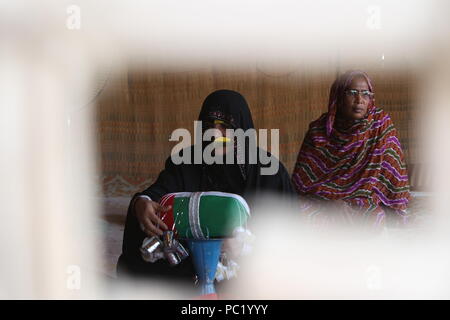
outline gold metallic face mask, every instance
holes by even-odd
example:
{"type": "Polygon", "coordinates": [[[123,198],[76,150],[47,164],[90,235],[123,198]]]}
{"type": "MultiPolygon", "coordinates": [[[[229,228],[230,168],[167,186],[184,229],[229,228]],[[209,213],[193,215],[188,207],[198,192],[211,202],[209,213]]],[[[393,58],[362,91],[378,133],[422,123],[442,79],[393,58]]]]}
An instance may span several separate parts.
{"type": "Polygon", "coordinates": [[[223,143],[227,143],[231,142],[231,139],[227,137],[219,137],[215,139],[214,142],[223,143]]]}
{"type": "MultiPolygon", "coordinates": [[[[227,137],[219,137],[214,140],[215,143],[227,143],[231,142],[231,139],[227,137]]],[[[225,122],[221,120],[214,120],[214,125],[218,124],[222,124],[225,125],[225,122]]]]}

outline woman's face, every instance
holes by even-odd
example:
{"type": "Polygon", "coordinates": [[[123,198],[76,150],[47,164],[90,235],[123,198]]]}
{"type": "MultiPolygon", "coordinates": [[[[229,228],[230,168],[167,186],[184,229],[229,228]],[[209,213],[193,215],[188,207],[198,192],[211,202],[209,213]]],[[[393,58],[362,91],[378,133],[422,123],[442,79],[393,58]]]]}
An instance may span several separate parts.
{"type": "Polygon", "coordinates": [[[214,152],[215,155],[223,155],[230,151],[234,150],[233,145],[231,142],[232,141],[232,137],[228,136],[226,130],[232,128],[221,121],[219,121],[221,123],[214,123],[218,121],[208,121],[205,123],[205,127],[204,130],[209,129],[214,129],[219,130],[215,132],[219,135],[216,136],[216,141],[213,143],[217,144],[215,149],[214,152]],[[225,139],[227,140],[222,140],[225,139]]]}
{"type": "Polygon", "coordinates": [[[366,116],[368,108],[371,102],[373,93],[371,93],[367,82],[364,77],[354,77],[344,93],[344,98],[343,103],[339,111],[339,115],[344,118],[350,120],[357,120],[362,119],[366,116]]]}

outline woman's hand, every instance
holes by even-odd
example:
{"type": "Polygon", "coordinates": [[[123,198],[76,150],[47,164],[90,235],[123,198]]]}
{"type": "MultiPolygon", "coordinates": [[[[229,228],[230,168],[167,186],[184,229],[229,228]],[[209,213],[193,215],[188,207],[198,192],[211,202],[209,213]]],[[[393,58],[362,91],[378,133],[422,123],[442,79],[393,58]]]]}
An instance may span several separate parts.
{"type": "Polygon", "coordinates": [[[162,214],[167,211],[171,209],[171,206],[164,207],[159,204],[158,203],[145,198],[139,197],[135,202],[134,207],[135,215],[139,222],[142,229],[147,235],[152,236],[161,236],[164,231],[168,229],[167,225],[160,219],[159,213],[162,214]]]}

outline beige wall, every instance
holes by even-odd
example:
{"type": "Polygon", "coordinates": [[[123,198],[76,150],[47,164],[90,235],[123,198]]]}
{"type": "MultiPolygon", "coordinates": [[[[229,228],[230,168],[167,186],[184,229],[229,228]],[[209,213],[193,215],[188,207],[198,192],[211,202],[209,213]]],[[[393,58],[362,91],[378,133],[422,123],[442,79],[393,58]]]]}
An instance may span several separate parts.
{"type": "MultiPolygon", "coordinates": [[[[293,168],[298,151],[309,123],[326,111],[329,89],[339,69],[331,66],[319,71],[304,67],[286,71],[275,72],[256,67],[238,71],[228,71],[209,68],[181,71],[130,71],[110,78],[97,100],[98,143],[100,154],[100,164],[104,180],[105,192],[110,195],[129,194],[146,186],[156,178],[172,148],[177,143],[168,141],[170,133],[177,128],[186,128],[193,132],[193,121],[197,119],[203,99],[211,92],[218,89],[233,89],[244,95],[249,105],[257,128],[280,128],[280,157],[290,173],[293,168]]],[[[374,83],[376,94],[376,103],[390,113],[399,132],[400,139],[409,160],[411,139],[408,128],[411,126],[413,77],[409,72],[380,69],[367,70],[374,83]]]]}

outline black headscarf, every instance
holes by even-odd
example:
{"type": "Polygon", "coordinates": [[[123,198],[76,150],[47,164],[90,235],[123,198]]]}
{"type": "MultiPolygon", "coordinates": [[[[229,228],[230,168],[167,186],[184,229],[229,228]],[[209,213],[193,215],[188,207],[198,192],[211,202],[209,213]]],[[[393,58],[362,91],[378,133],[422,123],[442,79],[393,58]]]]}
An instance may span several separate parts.
{"type": "Polygon", "coordinates": [[[223,121],[232,125],[235,129],[239,128],[246,130],[254,128],[254,126],[250,111],[247,103],[243,96],[237,92],[229,90],[218,90],[208,95],[204,101],[198,119],[202,121],[207,120],[211,118],[223,121]]]}
{"type": "MultiPolygon", "coordinates": [[[[258,160],[256,164],[245,163],[242,167],[236,164],[230,165],[226,164],[220,165],[192,164],[183,164],[175,165],[169,157],[166,161],[165,167],[154,184],[144,191],[133,196],[147,195],[154,201],[159,201],[166,193],[181,192],[218,191],[238,194],[244,197],[251,206],[254,199],[266,193],[273,193],[289,198],[293,193],[289,175],[280,161],[278,173],[271,175],[261,175],[261,168],[265,166],[258,160]]],[[[127,216],[123,242],[123,252],[119,260],[118,268],[119,274],[122,268],[135,273],[142,273],[161,276],[191,278],[194,272],[190,258],[176,267],[170,268],[166,261],[159,261],[152,264],[143,262],[139,250],[145,235],[142,231],[130,205],[127,216]]],[[[246,130],[254,128],[253,122],[249,108],[243,96],[235,91],[227,90],[219,90],[210,94],[204,101],[198,119],[202,121],[222,120],[233,128],[246,130]]],[[[194,146],[190,146],[192,156],[194,153],[194,146]]]]}
{"type": "MultiPolygon", "coordinates": [[[[211,123],[215,120],[219,120],[226,124],[226,126],[232,129],[242,129],[245,131],[249,129],[254,129],[254,125],[247,102],[242,95],[237,92],[229,90],[219,90],[210,94],[205,100],[203,104],[198,118],[203,124],[207,123],[211,123]]],[[[238,141],[234,140],[234,164],[219,164],[203,165],[203,171],[206,176],[209,189],[232,193],[243,194],[245,187],[245,183],[247,179],[249,167],[246,163],[238,163],[237,146],[238,141]]],[[[248,146],[246,145],[242,156],[248,155],[248,146]]],[[[204,130],[208,127],[203,126],[204,130]]]]}

